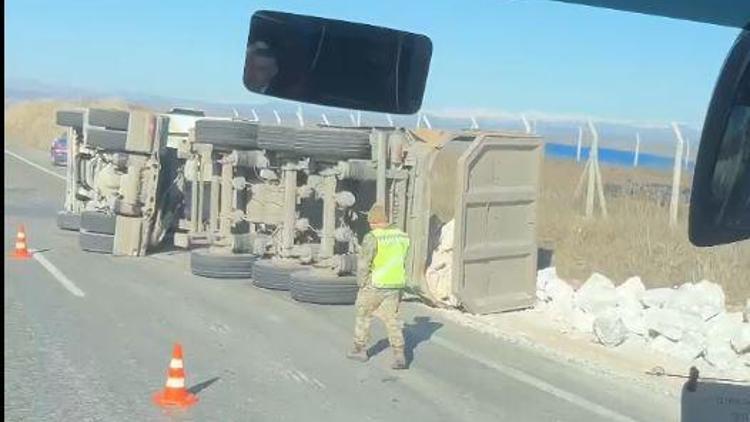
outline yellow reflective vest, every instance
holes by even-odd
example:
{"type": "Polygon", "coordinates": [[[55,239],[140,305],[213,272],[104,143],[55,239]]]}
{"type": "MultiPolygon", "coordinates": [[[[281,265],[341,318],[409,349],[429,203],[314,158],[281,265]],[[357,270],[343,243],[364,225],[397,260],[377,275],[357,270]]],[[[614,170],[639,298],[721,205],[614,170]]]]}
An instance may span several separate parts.
{"type": "Polygon", "coordinates": [[[384,229],[375,229],[371,232],[377,243],[377,251],[372,263],[371,272],[372,286],[378,288],[404,288],[406,285],[406,271],[405,266],[410,242],[407,234],[396,228],[388,228],[384,229]]]}

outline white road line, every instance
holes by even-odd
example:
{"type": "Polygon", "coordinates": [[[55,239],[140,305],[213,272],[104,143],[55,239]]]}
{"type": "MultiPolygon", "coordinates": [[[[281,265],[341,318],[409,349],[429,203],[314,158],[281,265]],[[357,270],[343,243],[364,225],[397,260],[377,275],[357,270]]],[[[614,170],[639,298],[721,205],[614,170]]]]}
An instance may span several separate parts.
{"type": "Polygon", "coordinates": [[[53,176],[65,181],[66,177],[48,169],[41,166],[21,156],[6,149],[5,148],[4,153],[9,155],[27,164],[53,176]]]}
{"type": "Polygon", "coordinates": [[[540,379],[520,370],[495,362],[485,359],[453,343],[438,336],[433,336],[432,340],[436,343],[454,352],[465,356],[518,381],[522,382],[542,391],[606,418],[607,421],[635,422],[635,420],[612,410],[590,401],[582,397],[554,386],[540,379]]]}
{"type": "Polygon", "coordinates": [[[32,252],[33,258],[37,261],[52,275],[72,294],[79,297],[84,297],[85,293],[79,288],[56,267],[39,252],[32,252]]]}

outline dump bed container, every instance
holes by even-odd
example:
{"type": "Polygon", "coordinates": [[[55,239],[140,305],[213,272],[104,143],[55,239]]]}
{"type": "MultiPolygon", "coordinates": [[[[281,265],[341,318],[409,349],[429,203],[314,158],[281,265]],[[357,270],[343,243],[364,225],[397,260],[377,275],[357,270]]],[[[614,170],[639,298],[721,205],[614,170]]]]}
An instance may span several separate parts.
{"type": "Polygon", "coordinates": [[[528,135],[487,132],[467,132],[446,137],[429,139],[415,146],[417,171],[412,189],[411,204],[407,228],[412,236],[413,245],[410,263],[415,287],[425,287],[424,275],[439,239],[440,226],[454,219],[451,290],[464,309],[473,313],[487,313],[507,311],[529,307],[534,303],[537,262],[536,225],[540,168],[543,157],[543,144],[540,138],[528,135]]]}

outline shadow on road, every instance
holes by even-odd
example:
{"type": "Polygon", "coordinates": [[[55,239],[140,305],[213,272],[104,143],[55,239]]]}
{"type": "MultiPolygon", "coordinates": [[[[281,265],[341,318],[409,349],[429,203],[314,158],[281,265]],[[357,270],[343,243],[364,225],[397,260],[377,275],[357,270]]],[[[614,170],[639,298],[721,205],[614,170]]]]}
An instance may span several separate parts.
{"type": "Polygon", "coordinates": [[[220,377],[215,377],[199,383],[189,388],[188,389],[189,392],[193,394],[197,394],[211,385],[220,379],[220,377]]]}
{"type": "Polygon", "coordinates": [[[38,254],[42,254],[46,252],[48,252],[52,250],[52,248],[44,248],[40,249],[29,249],[29,251],[31,255],[38,254]]]}
{"type": "MultiPolygon", "coordinates": [[[[404,324],[405,352],[405,356],[408,367],[414,359],[414,352],[418,345],[423,342],[428,341],[437,330],[441,328],[444,324],[433,321],[429,317],[419,316],[414,318],[414,322],[404,324]]],[[[367,351],[370,357],[377,355],[388,347],[389,343],[387,339],[381,339],[367,351]]]]}

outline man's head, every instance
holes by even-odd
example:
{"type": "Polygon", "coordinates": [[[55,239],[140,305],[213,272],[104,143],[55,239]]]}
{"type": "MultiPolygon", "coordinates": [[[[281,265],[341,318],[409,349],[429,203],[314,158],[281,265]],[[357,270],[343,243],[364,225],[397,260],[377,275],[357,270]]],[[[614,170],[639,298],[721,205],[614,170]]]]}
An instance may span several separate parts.
{"type": "Polygon", "coordinates": [[[268,45],[268,44],[262,41],[258,41],[251,44],[248,48],[248,56],[246,68],[245,82],[248,88],[254,91],[264,91],[269,85],[278,72],[277,60],[273,52],[268,45]]]}
{"type": "Polygon", "coordinates": [[[368,222],[371,228],[383,228],[388,226],[388,222],[386,214],[385,207],[379,204],[373,205],[368,214],[368,222]]]}

